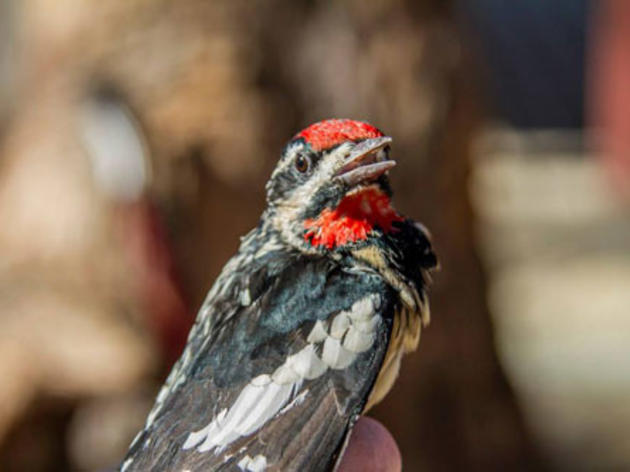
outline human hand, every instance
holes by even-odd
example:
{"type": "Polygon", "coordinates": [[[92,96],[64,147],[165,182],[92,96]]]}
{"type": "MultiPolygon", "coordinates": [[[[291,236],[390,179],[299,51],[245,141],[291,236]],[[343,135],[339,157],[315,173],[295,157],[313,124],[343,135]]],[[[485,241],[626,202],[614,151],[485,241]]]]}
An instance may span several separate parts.
{"type": "Polygon", "coordinates": [[[342,458],[338,472],[400,472],[402,468],[402,463],[399,449],[394,439],[387,429],[380,422],[368,417],[361,417],[355,425],[350,438],[348,446],[342,458]]]}

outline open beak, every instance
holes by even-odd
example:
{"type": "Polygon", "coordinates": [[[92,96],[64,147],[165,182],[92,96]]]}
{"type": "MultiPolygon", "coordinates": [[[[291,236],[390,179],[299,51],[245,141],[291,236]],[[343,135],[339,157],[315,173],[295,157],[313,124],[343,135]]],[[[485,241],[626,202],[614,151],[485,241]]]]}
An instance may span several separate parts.
{"type": "Polygon", "coordinates": [[[346,159],[342,168],[335,174],[334,178],[339,180],[348,185],[352,186],[362,183],[375,180],[396,165],[396,161],[387,159],[386,153],[381,151],[392,142],[392,138],[388,137],[375,138],[367,139],[357,144],[352,150],[346,159]]]}

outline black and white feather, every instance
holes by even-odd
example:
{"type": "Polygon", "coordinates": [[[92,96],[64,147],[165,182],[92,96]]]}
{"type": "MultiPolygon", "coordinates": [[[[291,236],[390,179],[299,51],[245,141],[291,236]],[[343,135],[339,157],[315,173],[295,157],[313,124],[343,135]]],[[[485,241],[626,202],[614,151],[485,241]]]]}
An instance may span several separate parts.
{"type": "Polygon", "coordinates": [[[264,470],[327,470],[334,466],[349,430],[365,405],[387,350],[397,299],[394,289],[373,269],[333,261],[325,257],[304,256],[297,252],[288,252],[272,240],[260,245],[260,234],[247,236],[239,253],[228,264],[207,298],[189,340],[189,345],[162,390],[145,428],[138,436],[121,468],[123,472],[135,470],[240,470],[256,472],[264,470]]]}
{"type": "Polygon", "coordinates": [[[384,171],[391,166],[377,156],[392,139],[377,138],[356,143],[348,141],[329,151],[307,156],[311,172],[298,176],[292,164],[307,143],[301,138],[288,147],[268,185],[268,206],[259,225],[242,240],[239,251],[226,265],[203,304],[182,355],[163,386],[143,430],[138,434],[121,466],[121,471],[333,471],[357,417],[387,394],[398,373],[402,354],[416,348],[422,325],[428,323],[429,313],[425,291],[429,270],[437,264],[425,228],[398,216],[387,231],[375,226],[369,236],[333,248],[311,247],[304,233],[304,218],[337,204],[356,183],[338,179],[340,168],[348,176],[360,176],[385,194],[390,191],[384,171]]]}

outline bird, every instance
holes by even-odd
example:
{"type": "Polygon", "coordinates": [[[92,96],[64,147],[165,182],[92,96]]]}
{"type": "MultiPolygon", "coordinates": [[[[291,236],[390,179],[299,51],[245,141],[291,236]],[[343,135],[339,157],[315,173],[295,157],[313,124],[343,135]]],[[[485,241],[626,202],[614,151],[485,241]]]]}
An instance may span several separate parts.
{"type": "Polygon", "coordinates": [[[397,378],[403,354],[417,349],[421,331],[431,320],[427,292],[437,260],[427,228],[400,214],[393,206],[388,173],[397,163],[390,157],[392,138],[367,122],[348,119],[326,119],[304,128],[287,143],[266,185],[266,206],[256,227],[242,238],[237,253],[228,261],[205,298],[182,353],[159,392],[142,430],[137,434],[119,467],[120,472],[141,471],[335,471],[357,418],[385,397],[397,378]]]}

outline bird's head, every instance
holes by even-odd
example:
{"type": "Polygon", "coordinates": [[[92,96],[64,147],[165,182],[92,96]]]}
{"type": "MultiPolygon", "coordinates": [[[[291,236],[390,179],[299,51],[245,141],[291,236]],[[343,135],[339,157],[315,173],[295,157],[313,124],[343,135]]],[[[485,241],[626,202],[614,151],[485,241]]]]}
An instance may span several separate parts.
{"type": "Polygon", "coordinates": [[[270,218],[274,227],[287,242],[302,249],[332,250],[395,230],[393,223],[404,219],[390,206],[391,193],[386,174],[396,163],[389,158],[391,138],[384,135],[380,130],[365,122],[343,119],[330,119],[313,124],[295,135],[287,145],[266,187],[270,218]]]}

